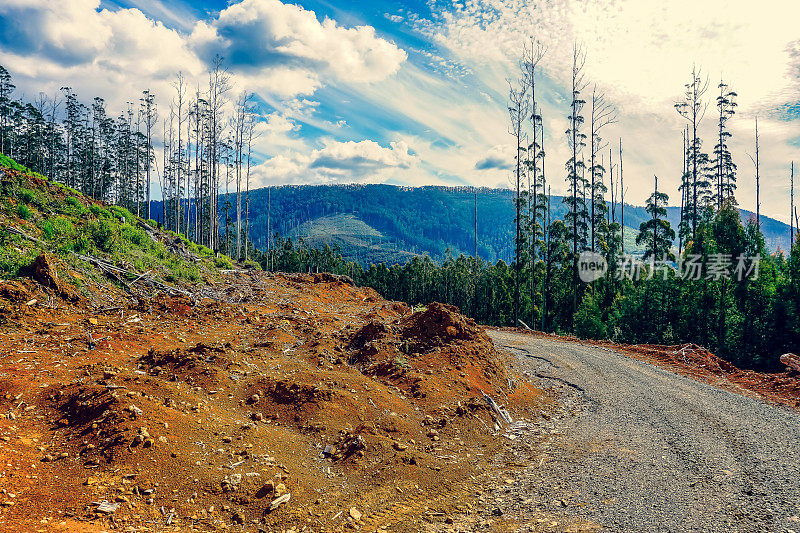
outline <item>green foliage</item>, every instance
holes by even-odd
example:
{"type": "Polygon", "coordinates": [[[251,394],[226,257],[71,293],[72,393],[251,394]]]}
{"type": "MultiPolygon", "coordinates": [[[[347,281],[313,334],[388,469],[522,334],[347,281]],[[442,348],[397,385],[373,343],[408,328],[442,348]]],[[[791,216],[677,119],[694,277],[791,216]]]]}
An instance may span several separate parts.
{"type": "Polygon", "coordinates": [[[26,243],[13,238],[7,243],[3,242],[0,248],[0,277],[7,279],[19,276],[20,270],[28,267],[35,259],[40,252],[39,248],[28,247],[26,243]]]}
{"type": "Polygon", "coordinates": [[[26,204],[38,204],[38,198],[36,192],[29,189],[23,188],[19,190],[18,196],[20,200],[26,204]]]}
{"type": "Polygon", "coordinates": [[[25,174],[33,174],[33,172],[25,166],[21,165],[12,159],[0,153],[0,167],[9,168],[25,174]]]}
{"type": "Polygon", "coordinates": [[[233,269],[234,267],[232,261],[228,256],[221,255],[214,259],[214,266],[219,269],[233,269]]]}
{"type": "Polygon", "coordinates": [[[75,227],[69,219],[60,216],[58,217],[50,218],[43,221],[40,225],[43,238],[50,241],[64,239],[72,239],[76,233],[75,227]]]}
{"type": "Polygon", "coordinates": [[[107,209],[100,206],[96,204],[92,204],[89,208],[89,210],[95,217],[100,218],[112,218],[111,212],[107,209]]]}
{"type": "Polygon", "coordinates": [[[24,220],[30,220],[32,213],[29,207],[23,204],[19,204],[17,207],[17,216],[24,220]]]}
{"type": "Polygon", "coordinates": [[[144,231],[129,224],[125,224],[120,227],[120,237],[122,241],[137,248],[145,247],[150,241],[150,239],[144,231]]]}
{"type": "Polygon", "coordinates": [[[575,315],[574,321],[575,323],[575,333],[578,337],[594,339],[603,339],[607,338],[607,332],[602,315],[602,311],[593,295],[586,295],[583,299],[575,315]]]}
{"type": "Polygon", "coordinates": [[[92,221],[89,225],[89,230],[93,240],[98,249],[104,252],[109,253],[113,252],[118,242],[118,232],[115,224],[105,219],[92,221]]]}
{"type": "Polygon", "coordinates": [[[256,270],[262,270],[261,266],[259,263],[252,259],[248,259],[243,262],[243,265],[247,268],[253,269],[256,270]]]}
{"type": "Polygon", "coordinates": [[[108,206],[108,211],[114,216],[118,219],[123,220],[123,219],[127,222],[132,222],[135,218],[128,209],[116,205],[108,206]]]}

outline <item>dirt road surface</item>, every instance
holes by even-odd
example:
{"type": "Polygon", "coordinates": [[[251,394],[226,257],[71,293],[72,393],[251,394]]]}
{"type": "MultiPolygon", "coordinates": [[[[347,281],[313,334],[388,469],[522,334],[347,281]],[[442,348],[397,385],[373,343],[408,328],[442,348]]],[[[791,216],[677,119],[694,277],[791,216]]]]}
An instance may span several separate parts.
{"type": "Polygon", "coordinates": [[[539,465],[530,465],[513,483],[514,504],[506,510],[519,517],[519,530],[585,530],[618,531],[800,532],[800,413],[709,386],[603,348],[541,339],[507,332],[489,332],[497,346],[519,356],[533,381],[564,392],[565,415],[552,420],[548,449],[539,450],[539,465]]]}

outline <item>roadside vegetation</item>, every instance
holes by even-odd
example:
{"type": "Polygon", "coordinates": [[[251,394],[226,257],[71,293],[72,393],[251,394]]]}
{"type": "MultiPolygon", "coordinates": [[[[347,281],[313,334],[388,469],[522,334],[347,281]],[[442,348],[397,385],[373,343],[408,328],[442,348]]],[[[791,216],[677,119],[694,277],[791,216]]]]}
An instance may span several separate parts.
{"type": "Polygon", "coordinates": [[[101,281],[102,275],[88,265],[85,258],[96,258],[137,274],[151,273],[167,282],[199,282],[206,276],[215,276],[218,270],[235,268],[232,260],[171,231],[159,229],[157,222],[142,220],[123,207],[90,200],[79,192],[57,183],[52,182],[2,155],[2,183],[3,193],[0,199],[0,221],[4,230],[0,233],[0,277],[13,278],[25,273],[36,257],[44,252],[55,254],[72,272],[62,272],[77,287],[83,284],[81,275],[75,276],[75,272],[83,272],[90,277],[101,281]]]}

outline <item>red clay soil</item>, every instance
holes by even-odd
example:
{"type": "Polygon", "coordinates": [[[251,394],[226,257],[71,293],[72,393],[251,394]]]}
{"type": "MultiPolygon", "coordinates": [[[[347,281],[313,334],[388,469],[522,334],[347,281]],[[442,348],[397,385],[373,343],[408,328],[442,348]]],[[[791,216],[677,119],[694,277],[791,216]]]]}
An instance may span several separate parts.
{"type": "Polygon", "coordinates": [[[515,329],[518,332],[546,338],[551,338],[588,345],[605,347],[640,360],[646,361],[685,376],[700,380],[721,388],[742,394],[754,395],[770,403],[796,409],[800,408],[800,374],[790,368],[780,373],[763,373],[740,369],[715,355],[703,347],[690,343],[678,345],[628,345],[604,341],[580,339],[570,336],[561,336],[515,329]]]}
{"type": "Polygon", "coordinates": [[[333,276],[236,273],[194,291],[213,298],[160,297],[136,300],[110,286],[76,302],[58,281],[46,280],[47,265],[39,265],[40,280],[0,281],[0,531],[214,531],[227,529],[257,531],[419,530],[426,515],[440,516],[465,501],[500,444],[491,432],[495,422],[480,393],[488,394],[518,417],[536,418],[547,403],[541,392],[513,373],[483,330],[452,307],[434,303],[420,313],[333,276]]]}

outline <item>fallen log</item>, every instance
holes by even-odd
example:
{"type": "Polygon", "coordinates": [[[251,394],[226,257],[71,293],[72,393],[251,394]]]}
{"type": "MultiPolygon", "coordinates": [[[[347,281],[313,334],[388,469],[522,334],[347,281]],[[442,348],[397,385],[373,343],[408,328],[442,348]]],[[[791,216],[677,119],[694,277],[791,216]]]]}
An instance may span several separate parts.
{"type": "MultiPolygon", "coordinates": [[[[120,277],[125,275],[136,278],[133,283],[141,281],[145,281],[166,292],[177,294],[181,294],[191,298],[193,294],[185,290],[170,286],[155,279],[147,273],[143,274],[125,269],[93,256],[70,251],[71,254],[88,263],[93,265],[102,271],[113,276],[130,290],[130,285],[120,277]]],[[[52,245],[29,235],[22,231],[12,227],[7,227],[6,230],[47,248],[52,245]]]]}
{"type": "Polygon", "coordinates": [[[500,419],[508,424],[512,424],[513,420],[507,410],[503,409],[489,396],[481,391],[483,396],[484,400],[491,409],[498,415],[500,419]]]}

